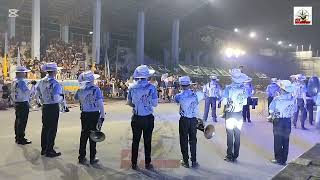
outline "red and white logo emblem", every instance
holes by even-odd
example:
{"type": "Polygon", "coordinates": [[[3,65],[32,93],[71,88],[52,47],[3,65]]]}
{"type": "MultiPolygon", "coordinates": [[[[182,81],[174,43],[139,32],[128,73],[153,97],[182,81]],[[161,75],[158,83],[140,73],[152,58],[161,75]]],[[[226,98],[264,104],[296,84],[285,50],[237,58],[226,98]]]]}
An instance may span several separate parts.
{"type": "Polygon", "coordinates": [[[293,21],[294,25],[312,25],[312,7],[294,7],[294,19],[293,21]]]}

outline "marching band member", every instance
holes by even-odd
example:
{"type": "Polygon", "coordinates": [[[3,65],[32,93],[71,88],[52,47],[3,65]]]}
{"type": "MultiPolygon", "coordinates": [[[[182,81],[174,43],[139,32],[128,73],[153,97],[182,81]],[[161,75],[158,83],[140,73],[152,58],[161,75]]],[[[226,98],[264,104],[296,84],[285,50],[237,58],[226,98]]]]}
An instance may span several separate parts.
{"type": "Polygon", "coordinates": [[[296,100],[297,106],[297,108],[293,118],[293,124],[296,129],[297,125],[296,127],[297,122],[299,113],[300,110],[301,114],[301,120],[300,118],[301,124],[301,128],[304,130],[306,130],[305,126],[304,126],[307,114],[306,109],[306,93],[307,91],[306,86],[304,82],[306,79],[306,77],[301,74],[297,74],[299,75],[296,75],[296,81],[297,81],[296,85],[295,90],[293,93],[294,96],[296,100]]]}
{"type": "Polygon", "coordinates": [[[295,100],[291,93],[293,92],[295,88],[289,80],[282,80],[279,84],[281,91],[279,96],[276,96],[270,104],[269,111],[272,117],[273,121],[274,146],[274,151],[275,159],[271,160],[271,162],[276,164],[285,165],[287,160],[289,147],[289,138],[291,131],[291,119],[293,116],[297,107],[295,100]]]}
{"type": "MultiPolygon", "coordinates": [[[[315,97],[314,95],[314,100],[315,104],[317,107],[315,122],[315,127],[318,129],[320,129],[320,93],[319,91],[315,97]]],[[[319,80],[320,82],[320,79],[319,80]]]]}
{"type": "Polygon", "coordinates": [[[240,69],[232,69],[230,72],[232,80],[232,83],[226,87],[223,93],[223,97],[222,104],[226,105],[225,110],[226,128],[227,136],[227,154],[224,160],[231,162],[235,162],[239,155],[240,141],[240,135],[243,122],[243,118],[242,113],[243,105],[246,105],[248,96],[247,97],[246,89],[243,84],[249,77],[243,73],[242,74],[240,69]]]}
{"type": "Polygon", "coordinates": [[[192,163],[192,167],[195,168],[199,166],[196,160],[196,154],[197,136],[196,138],[197,130],[196,126],[197,124],[197,119],[198,105],[199,103],[197,95],[190,89],[191,81],[188,76],[184,76],[179,78],[179,82],[182,88],[182,92],[175,96],[175,102],[180,104],[180,113],[181,117],[179,121],[179,127],[180,143],[181,151],[183,158],[181,161],[181,165],[187,168],[189,168],[188,142],[190,143],[191,159],[192,163]]]}
{"type": "Polygon", "coordinates": [[[40,100],[43,105],[42,110],[42,121],[43,127],[42,125],[41,140],[41,155],[45,155],[47,157],[56,157],[61,155],[61,153],[54,150],[54,147],[57,130],[59,117],[59,104],[63,99],[62,89],[61,86],[55,78],[56,77],[57,69],[58,68],[56,63],[48,63],[43,66],[43,72],[47,72],[47,76],[40,80],[38,84],[37,90],[37,94],[40,100]]]}
{"type": "Polygon", "coordinates": [[[255,93],[254,88],[252,85],[252,79],[250,78],[244,82],[244,86],[246,90],[247,96],[247,101],[246,105],[243,106],[243,110],[242,112],[243,118],[243,120],[245,123],[247,119],[249,123],[251,123],[250,114],[251,97],[252,97],[254,93],[255,93]]]}
{"type": "MultiPolygon", "coordinates": [[[[313,108],[315,105],[314,99],[307,91],[306,94],[306,109],[307,115],[305,116],[308,116],[309,120],[309,124],[312,125],[313,125],[314,118],[313,115],[313,108]]],[[[308,83],[308,78],[306,81],[306,87],[308,83]]]]}
{"type": "Polygon", "coordinates": [[[81,131],[79,151],[79,155],[78,159],[80,164],[86,164],[87,161],[86,156],[86,145],[89,138],[90,145],[90,164],[95,164],[99,161],[96,157],[96,142],[92,141],[89,137],[91,132],[96,130],[100,131],[105,117],[104,107],[103,100],[103,96],[101,91],[99,87],[94,84],[95,79],[99,78],[99,75],[95,75],[92,71],[87,71],[80,74],[78,80],[80,84],[80,89],[76,92],[75,97],[76,100],[79,100],[80,104],[81,116],[81,125],[82,129],[81,131]]]}
{"type": "Polygon", "coordinates": [[[29,104],[31,93],[30,89],[29,89],[25,80],[26,74],[31,71],[27,69],[23,66],[17,66],[15,71],[16,73],[16,77],[11,86],[11,92],[12,99],[15,104],[15,113],[16,117],[14,126],[15,132],[15,142],[22,145],[31,144],[31,141],[25,139],[25,129],[27,124],[29,112],[29,104]]]}
{"type": "MultiPolygon", "coordinates": [[[[268,96],[268,111],[269,113],[269,108],[270,104],[274,98],[276,96],[277,96],[280,91],[280,88],[278,84],[277,83],[277,78],[271,78],[271,82],[267,87],[266,92],[268,96]]],[[[270,117],[266,117],[269,119],[270,119],[270,117]]],[[[270,116],[270,113],[269,114],[270,116]]]]}
{"type": "Polygon", "coordinates": [[[138,168],[137,163],[138,154],[139,148],[139,144],[142,132],[143,132],[144,143],[145,161],[145,169],[153,169],[153,165],[151,163],[151,147],[152,135],[154,124],[153,107],[158,106],[157,88],[148,82],[147,80],[153,73],[154,75],[154,70],[150,70],[146,65],[141,65],[136,68],[133,75],[136,83],[129,87],[129,91],[127,100],[127,104],[133,108],[133,114],[131,124],[133,134],[132,151],[131,161],[132,163],[131,167],[135,170],[138,168]]]}
{"type": "Polygon", "coordinates": [[[207,120],[210,107],[211,107],[212,120],[217,123],[216,108],[217,101],[219,101],[221,97],[221,88],[217,81],[217,76],[213,75],[209,77],[212,80],[203,87],[203,92],[205,96],[205,109],[203,119],[204,122],[208,121],[207,120]]]}

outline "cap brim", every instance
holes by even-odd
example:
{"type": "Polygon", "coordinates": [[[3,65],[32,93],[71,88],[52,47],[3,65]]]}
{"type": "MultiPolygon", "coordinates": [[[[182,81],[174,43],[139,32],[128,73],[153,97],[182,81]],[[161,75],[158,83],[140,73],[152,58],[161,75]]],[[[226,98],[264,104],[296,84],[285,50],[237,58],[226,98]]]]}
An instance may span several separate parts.
{"type": "Polygon", "coordinates": [[[154,74],[155,72],[155,70],[151,69],[149,69],[149,74],[147,75],[141,76],[143,75],[138,76],[134,76],[134,78],[148,78],[154,74]]]}
{"type": "Polygon", "coordinates": [[[22,71],[14,71],[17,73],[21,73],[19,72],[26,73],[32,71],[30,70],[26,70],[22,71]]]}

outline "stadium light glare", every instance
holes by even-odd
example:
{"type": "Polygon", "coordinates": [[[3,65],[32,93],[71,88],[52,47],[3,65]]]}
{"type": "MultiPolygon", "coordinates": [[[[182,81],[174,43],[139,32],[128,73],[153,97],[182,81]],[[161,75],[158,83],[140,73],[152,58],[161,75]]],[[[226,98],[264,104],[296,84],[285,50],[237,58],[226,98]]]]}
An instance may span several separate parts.
{"type": "Polygon", "coordinates": [[[292,44],[289,44],[289,47],[292,47],[292,44]]]}
{"type": "Polygon", "coordinates": [[[224,55],[228,58],[234,57],[237,58],[246,54],[247,53],[243,50],[238,48],[227,47],[229,48],[225,48],[223,51],[224,55]]]}
{"type": "Polygon", "coordinates": [[[226,48],[225,50],[225,54],[228,58],[232,57],[234,53],[234,49],[230,48],[226,48]]]}
{"type": "Polygon", "coordinates": [[[89,33],[90,35],[94,33],[92,32],[91,30],[89,33]]]}
{"type": "Polygon", "coordinates": [[[250,38],[255,38],[256,37],[256,33],[254,32],[250,32],[249,35],[250,38]]]}
{"type": "Polygon", "coordinates": [[[236,32],[239,32],[239,30],[240,29],[236,28],[235,27],[234,32],[238,33],[236,32]]]}
{"type": "Polygon", "coordinates": [[[282,41],[278,41],[277,43],[278,45],[282,45],[283,42],[282,41]]]}
{"type": "Polygon", "coordinates": [[[266,40],[269,41],[270,39],[271,38],[267,37],[266,40]]]}

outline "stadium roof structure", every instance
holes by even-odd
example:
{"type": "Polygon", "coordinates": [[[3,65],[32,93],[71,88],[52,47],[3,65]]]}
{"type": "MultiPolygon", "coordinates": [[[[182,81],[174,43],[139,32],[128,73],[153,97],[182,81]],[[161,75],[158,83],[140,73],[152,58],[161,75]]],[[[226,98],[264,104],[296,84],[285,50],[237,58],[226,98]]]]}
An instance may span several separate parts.
{"type": "MultiPolygon", "coordinates": [[[[170,39],[172,27],[172,23],[175,18],[183,19],[184,17],[188,16],[195,10],[207,4],[208,0],[101,0],[102,23],[101,26],[102,30],[105,30],[113,32],[135,32],[138,13],[139,10],[144,10],[145,14],[145,38],[147,41],[151,38],[161,38],[170,39]],[[157,37],[153,35],[157,33],[157,37]]],[[[94,0],[41,0],[41,23],[48,24],[67,24],[71,27],[76,27],[91,31],[93,22],[93,6],[94,0]]],[[[8,13],[8,9],[19,9],[17,21],[20,22],[24,22],[30,26],[31,26],[32,9],[32,0],[0,0],[0,16],[7,17],[8,13]]]]}

